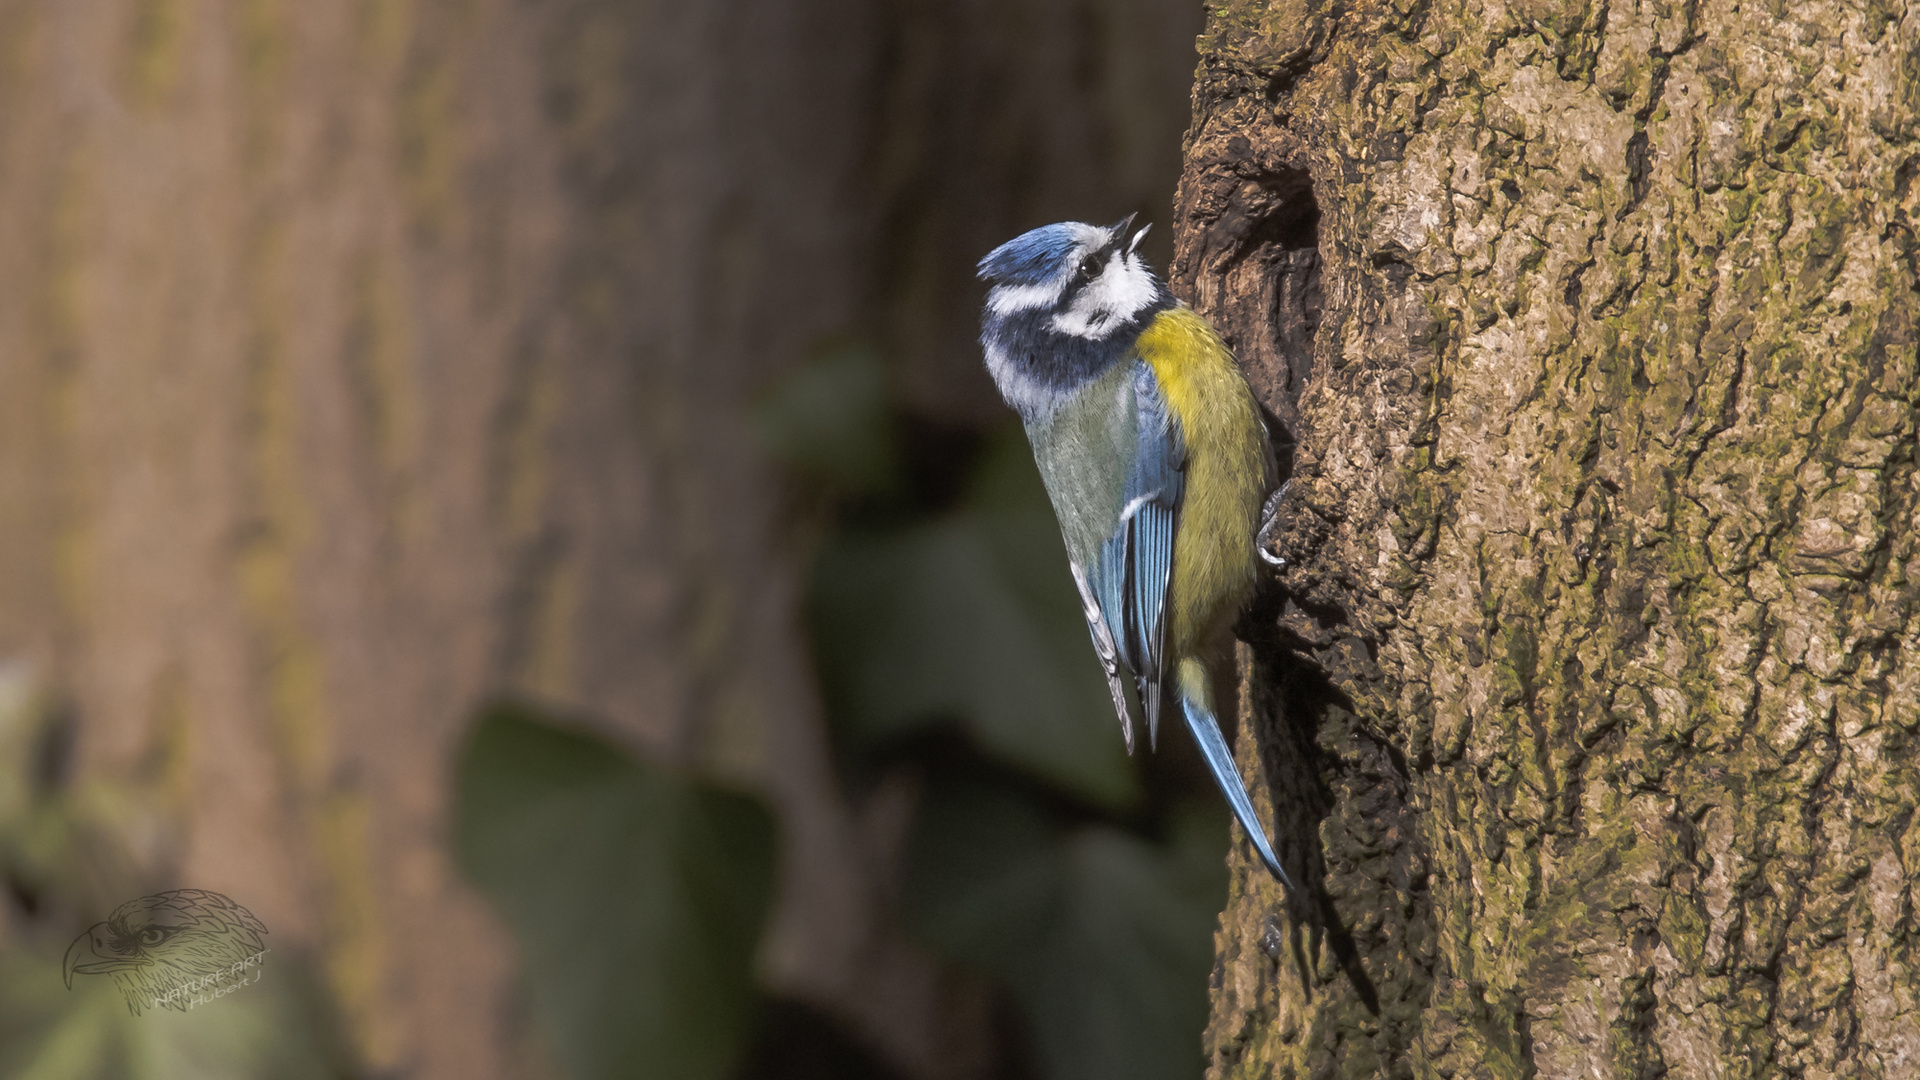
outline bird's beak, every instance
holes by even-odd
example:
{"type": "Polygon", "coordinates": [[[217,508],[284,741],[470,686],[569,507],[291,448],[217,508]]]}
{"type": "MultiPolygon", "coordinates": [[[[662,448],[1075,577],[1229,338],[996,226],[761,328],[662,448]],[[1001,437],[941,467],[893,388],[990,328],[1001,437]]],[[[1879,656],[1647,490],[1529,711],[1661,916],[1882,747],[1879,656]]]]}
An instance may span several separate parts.
{"type": "Polygon", "coordinates": [[[1134,234],[1127,246],[1127,253],[1132,254],[1136,251],[1142,240],[1151,228],[1151,222],[1142,227],[1139,231],[1134,234]]]}
{"type": "Polygon", "coordinates": [[[1108,228],[1111,243],[1117,243],[1127,232],[1138,213],[1131,213],[1108,228]]]}
{"type": "Polygon", "coordinates": [[[96,950],[96,943],[103,943],[107,938],[107,923],[101,922],[96,924],[73,941],[66,952],[63,963],[63,977],[68,990],[72,989],[72,979],[75,974],[96,974],[129,969],[150,963],[144,958],[104,957],[96,950]]]}

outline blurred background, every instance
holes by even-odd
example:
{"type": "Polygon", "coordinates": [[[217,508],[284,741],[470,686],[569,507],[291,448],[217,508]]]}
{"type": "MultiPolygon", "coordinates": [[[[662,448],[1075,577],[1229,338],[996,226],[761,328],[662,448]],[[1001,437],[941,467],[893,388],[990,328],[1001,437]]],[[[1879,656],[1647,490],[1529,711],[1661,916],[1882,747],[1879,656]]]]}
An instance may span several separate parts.
{"type": "Polygon", "coordinates": [[[977,358],[975,259],[1020,231],[1054,220],[1154,219],[1147,251],[1164,268],[1202,11],[1197,0],[0,0],[0,1077],[1102,1078],[1198,1076],[1214,919],[1225,897],[1226,818],[1184,738],[1125,757],[1030,456],[977,358]],[[106,976],[60,978],[66,944],[125,900],[182,886],[222,892],[270,929],[262,982],[192,1011],[131,1016],[106,976]]]}

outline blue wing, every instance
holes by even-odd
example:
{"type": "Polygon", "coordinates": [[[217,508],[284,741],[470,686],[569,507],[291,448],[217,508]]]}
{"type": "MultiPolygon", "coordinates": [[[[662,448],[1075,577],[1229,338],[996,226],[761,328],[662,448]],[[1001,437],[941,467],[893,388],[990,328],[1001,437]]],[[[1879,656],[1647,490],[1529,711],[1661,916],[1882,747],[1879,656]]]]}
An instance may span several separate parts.
{"type": "Polygon", "coordinates": [[[1120,659],[1133,674],[1146,717],[1150,746],[1157,746],[1157,731],[1166,672],[1164,650],[1167,593],[1172,564],[1175,528],[1184,488],[1185,446],[1178,423],[1169,410],[1149,366],[1136,361],[1133,379],[1135,427],[1132,460],[1128,463],[1118,526],[1103,544],[1087,581],[1120,659]]]}

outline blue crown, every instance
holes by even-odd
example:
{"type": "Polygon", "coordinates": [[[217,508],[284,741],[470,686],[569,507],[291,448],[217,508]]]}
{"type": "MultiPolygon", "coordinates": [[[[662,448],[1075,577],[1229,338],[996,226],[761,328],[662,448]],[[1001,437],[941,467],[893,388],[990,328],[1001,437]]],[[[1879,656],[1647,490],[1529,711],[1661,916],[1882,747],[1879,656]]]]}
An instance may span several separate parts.
{"type": "Polygon", "coordinates": [[[1082,238],[1087,226],[1073,222],[1061,222],[1033,229],[996,248],[978,263],[977,272],[980,279],[993,282],[1030,285],[1042,283],[1059,273],[1066,256],[1082,238]]]}

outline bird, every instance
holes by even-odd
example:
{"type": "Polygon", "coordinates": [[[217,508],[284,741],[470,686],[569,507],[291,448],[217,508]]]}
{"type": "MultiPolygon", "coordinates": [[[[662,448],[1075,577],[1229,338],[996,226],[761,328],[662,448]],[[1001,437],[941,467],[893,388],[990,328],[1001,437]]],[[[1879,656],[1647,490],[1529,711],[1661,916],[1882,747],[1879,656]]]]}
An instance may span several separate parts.
{"type": "Polygon", "coordinates": [[[242,905],[219,893],[195,889],[180,889],[146,896],[122,904],[105,920],[95,924],[71,943],[63,960],[63,978],[70,991],[75,975],[112,974],[132,1015],[142,1015],[142,1006],[186,1011],[198,1000],[208,1000],[256,978],[265,947],[260,936],[267,933],[265,925],[242,905]]]}
{"type": "Polygon", "coordinates": [[[1292,893],[1219,726],[1208,664],[1256,586],[1256,538],[1276,464],[1258,404],[1226,345],[1207,321],[1173,295],[1138,250],[1150,226],[1128,235],[1134,214],[1108,227],[1066,221],[1032,229],[992,250],[976,266],[987,287],[980,339],[988,372],[1006,403],[1020,416],[1063,535],[1071,573],[1130,755],[1136,738],[1125,685],[1131,679],[1155,750],[1163,700],[1170,692],[1214,779],[1268,872],[1292,893]]]}

